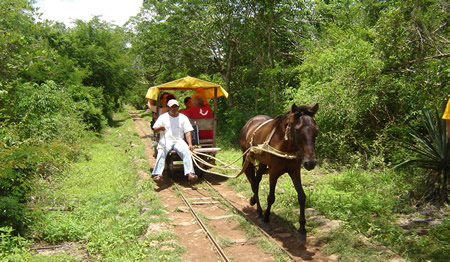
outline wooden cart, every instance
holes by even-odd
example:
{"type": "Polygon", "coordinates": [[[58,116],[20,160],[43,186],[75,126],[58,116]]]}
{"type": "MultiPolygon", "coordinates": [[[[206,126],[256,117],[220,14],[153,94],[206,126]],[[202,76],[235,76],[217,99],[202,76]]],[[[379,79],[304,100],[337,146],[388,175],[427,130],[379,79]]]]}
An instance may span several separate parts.
{"type": "MultiPolygon", "coordinates": [[[[160,85],[149,88],[146,95],[146,98],[158,104],[161,91],[171,91],[190,90],[198,92],[201,91],[203,95],[206,99],[213,99],[213,118],[197,118],[199,119],[190,118],[190,121],[193,126],[197,126],[197,130],[213,130],[213,139],[199,139],[194,152],[199,152],[207,154],[214,157],[216,153],[221,150],[216,143],[217,111],[217,98],[223,96],[227,98],[228,94],[220,85],[189,76],[160,85]]],[[[165,170],[173,177],[177,169],[183,168],[182,163],[175,151],[173,151],[166,157],[166,166],[165,170]]],[[[202,175],[203,171],[194,164],[197,174],[202,175]]],[[[211,163],[215,163],[213,159],[208,157],[201,157],[205,160],[211,163]]],[[[159,142],[159,136],[154,136],[154,141],[159,142]]],[[[204,170],[209,168],[205,165],[200,165],[204,170]]],[[[158,109],[155,115],[159,116],[158,109]]],[[[160,106],[157,104],[157,108],[160,106]]]]}

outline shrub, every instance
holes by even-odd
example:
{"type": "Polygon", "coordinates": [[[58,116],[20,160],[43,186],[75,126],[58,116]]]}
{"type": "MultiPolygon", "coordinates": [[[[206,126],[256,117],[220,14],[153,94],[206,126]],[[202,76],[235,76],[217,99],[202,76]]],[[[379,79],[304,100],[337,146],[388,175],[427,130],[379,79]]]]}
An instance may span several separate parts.
{"type": "Polygon", "coordinates": [[[448,182],[448,174],[450,170],[450,143],[447,134],[445,119],[441,119],[442,112],[435,111],[434,116],[427,110],[423,110],[423,126],[426,132],[417,132],[412,129],[411,136],[414,140],[412,141],[405,140],[404,146],[416,154],[415,158],[407,160],[396,166],[398,168],[407,165],[411,165],[432,171],[428,174],[427,181],[428,188],[427,197],[430,199],[438,197],[441,202],[448,202],[448,192],[447,188],[448,182]]]}
{"type": "Polygon", "coordinates": [[[28,252],[28,247],[30,242],[20,236],[12,236],[13,229],[10,227],[0,227],[0,260],[11,261],[25,261],[29,259],[30,255],[28,252]]]}
{"type": "Polygon", "coordinates": [[[100,89],[76,85],[66,88],[60,87],[52,81],[49,81],[40,85],[32,83],[11,83],[7,88],[7,92],[4,92],[0,98],[0,104],[5,106],[1,112],[0,117],[4,119],[3,126],[0,126],[3,140],[7,145],[29,141],[47,142],[52,140],[57,139],[71,143],[76,143],[83,135],[83,130],[91,130],[99,132],[104,128],[106,121],[103,112],[104,99],[100,89]]]}
{"type": "Polygon", "coordinates": [[[69,92],[71,97],[74,102],[74,109],[77,115],[81,116],[83,122],[87,125],[88,129],[99,132],[104,128],[106,122],[106,118],[103,114],[103,110],[105,102],[101,90],[93,87],[88,87],[80,85],[76,85],[69,88],[69,92]]]}
{"type": "Polygon", "coordinates": [[[8,131],[4,140],[7,144],[22,142],[27,140],[42,141],[50,141],[58,136],[59,127],[61,123],[57,121],[60,114],[68,114],[72,109],[66,94],[65,90],[59,87],[53,82],[50,81],[40,85],[32,83],[26,83],[22,84],[16,82],[11,84],[7,87],[8,95],[4,96],[2,101],[5,105],[5,115],[9,120],[9,125],[4,127],[8,131]]]}
{"type": "Polygon", "coordinates": [[[29,145],[23,144],[6,148],[1,143],[0,154],[0,182],[0,227],[6,226],[11,227],[20,232],[23,230],[26,223],[26,204],[28,200],[28,193],[31,186],[30,184],[33,177],[38,175],[45,178],[59,174],[73,151],[70,147],[57,143],[52,144],[47,144],[29,145]]]}
{"type": "Polygon", "coordinates": [[[13,82],[9,84],[0,98],[0,104],[3,106],[0,117],[5,120],[0,127],[1,138],[0,143],[0,201],[0,226],[7,226],[11,227],[19,232],[23,230],[26,223],[26,205],[31,180],[38,175],[46,178],[59,174],[67,162],[78,158],[81,141],[88,134],[83,130],[90,129],[99,131],[104,127],[105,119],[102,114],[103,97],[100,91],[89,87],[77,86],[66,88],[59,86],[51,81],[42,84],[13,82]]]}
{"type": "Polygon", "coordinates": [[[143,84],[139,83],[134,86],[134,87],[129,89],[126,91],[126,95],[124,97],[124,102],[134,107],[139,110],[146,109],[147,109],[147,100],[145,97],[145,95],[147,91],[148,86],[147,86],[143,84]]]}

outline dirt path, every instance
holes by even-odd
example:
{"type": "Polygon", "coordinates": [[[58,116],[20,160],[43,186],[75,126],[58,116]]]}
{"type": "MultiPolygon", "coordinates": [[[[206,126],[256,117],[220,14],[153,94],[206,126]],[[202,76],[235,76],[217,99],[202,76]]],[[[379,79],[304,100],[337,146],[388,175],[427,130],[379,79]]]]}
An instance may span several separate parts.
{"type": "MultiPolygon", "coordinates": [[[[188,261],[216,261],[219,259],[205,235],[190,213],[186,211],[182,208],[184,205],[182,201],[176,194],[174,187],[169,184],[164,184],[163,186],[156,189],[169,213],[170,218],[173,226],[173,232],[180,238],[180,244],[187,248],[182,258],[188,261]]],[[[233,221],[225,219],[214,220],[213,229],[220,235],[232,240],[240,245],[231,245],[226,248],[226,252],[230,254],[233,261],[275,261],[275,259],[258,248],[251,239],[247,239],[244,233],[238,229],[238,225],[233,221]]],[[[337,256],[326,256],[321,253],[321,248],[320,244],[308,244],[304,246],[299,245],[296,239],[296,235],[292,234],[287,228],[279,224],[272,222],[272,229],[268,233],[298,261],[337,261],[337,256]]],[[[256,209],[248,204],[248,199],[238,194],[224,184],[226,180],[219,177],[206,174],[204,178],[212,184],[214,188],[243,213],[247,215],[252,221],[256,221],[256,209]]],[[[151,146],[151,137],[152,131],[149,127],[148,123],[136,113],[131,113],[138,134],[144,144],[150,167],[153,167],[155,163],[151,146]]],[[[226,215],[223,210],[210,208],[201,211],[209,217],[218,217],[226,215]]],[[[202,197],[194,190],[186,184],[183,188],[183,193],[191,197],[202,197]]],[[[330,229],[339,226],[335,222],[323,219],[322,223],[324,228],[330,229]]],[[[318,241],[314,241],[314,236],[308,235],[308,243],[321,243],[318,241]]],[[[143,175],[149,179],[150,174],[143,175]]],[[[316,219],[322,219],[319,215],[316,219]]]]}
{"type": "MultiPolygon", "coordinates": [[[[176,196],[174,188],[167,185],[156,189],[169,213],[169,217],[173,223],[173,231],[179,238],[181,242],[180,244],[185,247],[187,251],[183,254],[186,261],[211,261],[211,258],[215,258],[218,256],[212,248],[204,248],[207,247],[211,247],[210,243],[194,220],[189,212],[177,212],[178,208],[184,205],[181,199],[176,196]],[[199,247],[203,247],[200,253],[199,251],[199,247]]],[[[155,163],[153,155],[151,135],[153,133],[148,124],[137,113],[131,113],[131,116],[135,124],[137,132],[144,144],[147,157],[149,161],[149,167],[153,167],[155,163]]],[[[144,174],[144,177],[150,179],[151,174],[144,174]]],[[[152,231],[154,225],[150,225],[148,231],[152,231]]]]}
{"type": "MultiPolygon", "coordinates": [[[[321,253],[322,245],[320,241],[316,241],[316,237],[312,234],[308,234],[308,241],[306,245],[300,245],[297,239],[297,235],[292,233],[287,227],[287,225],[283,225],[283,221],[276,221],[272,218],[271,222],[272,230],[265,232],[269,235],[281,246],[288,251],[293,258],[297,261],[337,261],[338,257],[335,255],[327,256],[321,253]]],[[[222,179],[215,176],[206,174],[205,178],[213,184],[214,188],[220,192],[224,197],[256,224],[257,224],[257,215],[256,208],[249,204],[249,199],[237,193],[232,189],[225,185],[224,181],[219,181],[222,179]]],[[[315,216],[311,216],[310,219],[320,220],[321,225],[319,230],[322,232],[328,231],[339,226],[338,221],[331,221],[322,216],[317,215],[315,216]]]]}

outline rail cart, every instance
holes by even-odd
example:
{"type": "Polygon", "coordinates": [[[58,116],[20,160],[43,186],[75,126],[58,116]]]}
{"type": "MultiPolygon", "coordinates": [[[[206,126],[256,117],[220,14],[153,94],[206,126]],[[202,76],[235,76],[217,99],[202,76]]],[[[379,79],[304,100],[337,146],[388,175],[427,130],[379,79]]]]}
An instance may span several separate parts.
{"type": "MultiPolygon", "coordinates": [[[[201,91],[206,99],[213,99],[213,107],[212,105],[213,114],[213,118],[190,118],[191,123],[197,131],[204,130],[213,130],[213,139],[198,139],[197,142],[193,135],[193,141],[195,148],[194,152],[202,153],[202,159],[214,165],[214,159],[203,155],[204,154],[214,157],[217,152],[221,150],[216,144],[217,109],[217,98],[223,96],[227,98],[228,94],[220,85],[189,76],[160,85],[150,87],[147,92],[146,98],[153,101],[157,106],[157,110],[156,115],[159,116],[159,105],[161,91],[179,91],[184,90],[201,91]]],[[[174,150],[167,155],[165,171],[166,169],[168,173],[172,178],[175,174],[175,170],[180,168],[183,169],[182,163],[176,152],[174,150]]],[[[204,172],[194,164],[197,175],[201,176],[204,172]]],[[[207,166],[200,163],[200,167],[205,170],[210,168],[207,166]]],[[[159,142],[159,135],[154,136],[154,141],[159,142]]],[[[157,149],[155,145],[155,153],[157,149]]]]}

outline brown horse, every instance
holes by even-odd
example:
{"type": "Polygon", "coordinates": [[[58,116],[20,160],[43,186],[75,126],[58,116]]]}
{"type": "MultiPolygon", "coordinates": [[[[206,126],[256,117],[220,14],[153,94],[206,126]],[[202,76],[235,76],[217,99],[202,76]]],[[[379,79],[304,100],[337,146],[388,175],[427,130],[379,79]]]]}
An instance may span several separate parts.
{"type": "Polygon", "coordinates": [[[271,207],[275,200],[275,190],[277,181],[280,176],[286,172],[288,173],[296,189],[300,206],[300,226],[298,230],[299,234],[299,240],[302,244],[306,242],[305,215],[304,211],[305,207],[306,196],[302,187],[301,182],[300,170],[302,165],[308,170],[312,170],[316,166],[315,145],[315,139],[318,133],[318,128],[313,118],[318,109],[319,105],[317,104],[309,106],[297,106],[293,104],[290,111],[273,119],[269,116],[259,115],[252,118],[245,124],[240,133],[240,143],[242,151],[245,152],[250,149],[245,155],[243,160],[244,164],[245,173],[251,185],[254,194],[249,201],[251,205],[257,204],[258,221],[264,229],[270,230],[269,216],[271,207]],[[269,174],[270,191],[267,199],[268,205],[264,215],[260,203],[258,195],[259,184],[262,178],[262,174],[269,174]],[[255,160],[259,162],[255,177],[255,160]]]}

